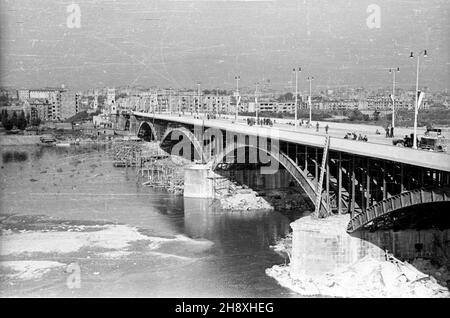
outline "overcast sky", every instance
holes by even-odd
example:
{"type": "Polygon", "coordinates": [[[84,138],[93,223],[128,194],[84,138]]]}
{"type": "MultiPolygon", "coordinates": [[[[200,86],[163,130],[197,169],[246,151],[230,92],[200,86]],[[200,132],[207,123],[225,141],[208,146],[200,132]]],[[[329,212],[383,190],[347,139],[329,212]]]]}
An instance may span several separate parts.
{"type": "Polygon", "coordinates": [[[447,89],[450,85],[450,1],[446,0],[239,0],[160,0],[124,0],[120,1],[86,0],[62,1],[52,0],[0,0],[0,84],[4,86],[34,87],[65,85],[77,90],[93,87],[138,85],[180,88],[195,87],[198,80],[204,88],[233,88],[235,75],[240,74],[242,86],[251,86],[258,81],[269,81],[277,89],[288,89],[293,66],[301,66],[300,85],[303,90],[307,88],[306,76],[315,76],[314,86],[319,88],[343,86],[374,88],[391,85],[392,78],[386,69],[399,66],[401,70],[397,77],[399,86],[409,88],[415,85],[416,60],[409,59],[410,51],[428,50],[429,58],[421,59],[420,85],[436,90],[447,89]],[[69,28],[67,8],[71,3],[80,7],[80,28],[69,28]],[[366,20],[373,12],[366,12],[371,3],[380,7],[380,27],[370,28],[366,20]]]}

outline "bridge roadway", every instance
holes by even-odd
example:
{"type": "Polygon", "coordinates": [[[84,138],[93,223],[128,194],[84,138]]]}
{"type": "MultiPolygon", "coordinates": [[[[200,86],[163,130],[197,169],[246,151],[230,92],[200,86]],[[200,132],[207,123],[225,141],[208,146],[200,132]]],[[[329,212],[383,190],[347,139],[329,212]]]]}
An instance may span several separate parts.
{"type": "MultiPolygon", "coordinates": [[[[429,151],[398,147],[379,143],[355,141],[337,137],[330,137],[330,150],[363,156],[388,160],[407,164],[450,172],[450,155],[447,153],[441,153],[429,151]]],[[[235,123],[218,119],[197,119],[190,117],[181,117],[177,115],[165,114],[154,114],[134,111],[133,114],[138,117],[149,118],[153,118],[166,121],[209,128],[215,128],[236,133],[250,135],[257,135],[262,137],[273,138],[278,137],[280,141],[294,143],[316,147],[323,147],[324,143],[324,138],[323,134],[308,132],[310,133],[296,131],[295,127],[289,126],[284,128],[280,127],[249,126],[245,124],[235,123]]]]}

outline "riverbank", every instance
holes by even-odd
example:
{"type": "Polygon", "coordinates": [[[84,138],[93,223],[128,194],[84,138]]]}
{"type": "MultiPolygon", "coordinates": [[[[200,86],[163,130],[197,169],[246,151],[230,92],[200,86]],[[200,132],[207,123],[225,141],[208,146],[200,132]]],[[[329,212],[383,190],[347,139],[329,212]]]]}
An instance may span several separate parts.
{"type": "Polygon", "coordinates": [[[1,134],[0,137],[0,146],[8,146],[29,145],[36,145],[41,144],[40,139],[41,136],[35,135],[11,135],[1,134]]]}

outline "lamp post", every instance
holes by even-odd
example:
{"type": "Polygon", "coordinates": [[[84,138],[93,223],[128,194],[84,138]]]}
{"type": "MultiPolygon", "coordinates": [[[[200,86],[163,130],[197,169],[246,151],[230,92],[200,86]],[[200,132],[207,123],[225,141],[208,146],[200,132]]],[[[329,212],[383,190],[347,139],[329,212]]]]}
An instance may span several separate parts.
{"type": "Polygon", "coordinates": [[[200,82],[197,82],[197,106],[196,113],[197,117],[199,115],[200,101],[200,82]]]}
{"type": "Polygon", "coordinates": [[[393,80],[392,97],[392,128],[396,127],[395,126],[395,77],[396,73],[400,71],[399,67],[395,68],[389,69],[389,73],[392,73],[393,75],[393,80]]]}
{"type": "Polygon", "coordinates": [[[309,81],[309,113],[309,125],[311,125],[312,117],[312,103],[311,99],[312,89],[312,82],[314,79],[312,76],[307,78],[308,82],[309,81]]]}
{"type": "Polygon", "coordinates": [[[239,92],[239,84],[240,76],[235,76],[236,84],[236,90],[235,94],[236,100],[235,120],[237,123],[238,116],[238,112],[240,99],[239,92]]]}
{"type": "Polygon", "coordinates": [[[258,123],[258,118],[259,120],[258,115],[258,87],[259,83],[257,83],[259,82],[255,83],[255,111],[256,123],[258,123]]]}
{"type": "Polygon", "coordinates": [[[298,89],[298,73],[301,72],[301,67],[298,67],[298,71],[296,71],[295,67],[293,70],[295,73],[295,107],[294,105],[295,111],[294,109],[295,115],[295,120],[294,124],[296,129],[298,126],[298,89]]]}
{"type": "Polygon", "coordinates": [[[219,116],[219,102],[218,87],[216,90],[216,110],[215,108],[216,114],[216,118],[220,117],[219,116]]]}
{"type": "MultiPolygon", "coordinates": [[[[417,150],[417,125],[418,107],[419,109],[418,100],[418,92],[419,76],[420,56],[420,55],[424,54],[424,57],[427,57],[427,50],[423,50],[417,54],[417,59],[416,80],[416,84],[415,99],[414,120],[414,131],[413,148],[417,150]]],[[[414,58],[414,54],[412,51],[410,54],[410,58],[414,58]]]]}

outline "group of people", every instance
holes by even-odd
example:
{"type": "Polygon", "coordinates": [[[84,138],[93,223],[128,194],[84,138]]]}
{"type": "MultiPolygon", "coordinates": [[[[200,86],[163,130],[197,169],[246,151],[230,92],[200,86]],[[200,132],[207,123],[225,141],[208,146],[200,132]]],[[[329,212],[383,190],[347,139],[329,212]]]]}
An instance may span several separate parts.
{"type": "MultiPolygon", "coordinates": [[[[320,128],[319,122],[316,122],[316,132],[319,132],[319,126],[320,128]]],[[[329,128],[328,124],[325,126],[325,131],[327,135],[328,133],[329,128]]]]}
{"type": "Polygon", "coordinates": [[[385,130],[386,134],[385,137],[388,138],[393,138],[394,136],[394,127],[390,125],[386,127],[385,130]]]}
{"type": "MultiPolygon", "coordinates": [[[[305,124],[305,126],[309,128],[310,126],[310,122],[307,120],[300,120],[298,123],[300,127],[304,124],[305,124]]],[[[320,126],[319,122],[316,122],[316,132],[319,132],[319,128],[320,126]]],[[[325,133],[328,134],[329,127],[328,124],[325,127],[325,133]]],[[[295,124],[291,122],[287,123],[290,125],[294,125],[295,124]]]]}
{"type": "Polygon", "coordinates": [[[262,125],[273,126],[273,123],[271,119],[269,118],[264,118],[256,120],[253,118],[247,118],[247,124],[250,126],[255,125],[253,124],[262,125]]]}
{"type": "Polygon", "coordinates": [[[362,141],[367,142],[368,140],[367,135],[364,135],[364,138],[360,133],[359,136],[354,132],[351,133],[347,133],[344,138],[344,139],[348,139],[362,141]]]}

